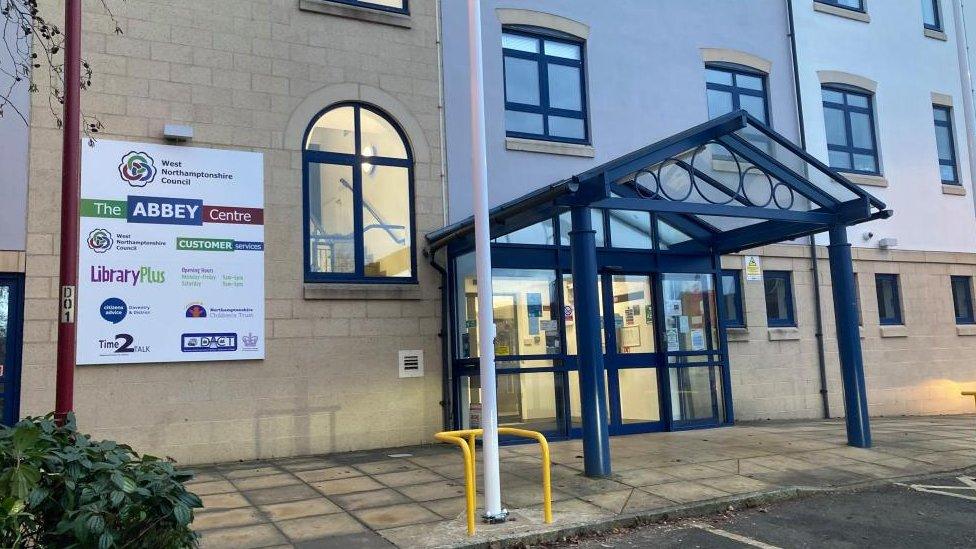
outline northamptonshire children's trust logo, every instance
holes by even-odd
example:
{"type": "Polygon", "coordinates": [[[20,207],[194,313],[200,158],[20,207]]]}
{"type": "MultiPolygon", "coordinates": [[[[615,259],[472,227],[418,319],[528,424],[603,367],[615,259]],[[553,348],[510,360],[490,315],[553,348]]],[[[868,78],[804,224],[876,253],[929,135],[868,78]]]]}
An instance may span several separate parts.
{"type": "Polygon", "coordinates": [[[112,233],[104,229],[96,228],[90,232],[87,240],[87,244],[90,249],[97,253],[103,253],[112,248],[113,242],[112,233]]]}
{"type": "Polygon", "coordinates": [[[156,174],[156,170],[152,157],[144,152],[131,151],[122,158],[122,161],[118,168],[121,177],[123,181],[134,187],[143,187],[154,180],[156,174]]]}

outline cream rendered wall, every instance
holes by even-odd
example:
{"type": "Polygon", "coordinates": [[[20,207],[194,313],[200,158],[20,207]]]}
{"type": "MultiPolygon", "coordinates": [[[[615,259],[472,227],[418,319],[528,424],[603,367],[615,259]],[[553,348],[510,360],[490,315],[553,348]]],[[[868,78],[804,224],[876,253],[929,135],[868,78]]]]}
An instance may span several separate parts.
{"type": "MultiPolygon", "coordinates": [[[[172,456],[185,463],[259,458],[422,443],[441,427],[440,310],[439,274],[419,255],[419,286],[379,292],[303,285],[301,135],[316,112],[338,101],[360,100],[386,110],[404,129],[415,157],[416,237],[443,225],[435,4],[429,0],[413,0],[407,28],[300,10],[298,2],[279,0],[141,0],[114,5],[124,35],[118,36],[97,3],[85,3],[83,49],[94,70],[92,89],[83,93],[84,110],[105,122],[105,138],[159,142],[164,122],[188,124],[196,130],[192,146],[251,150],[263,153],[265,169],[267,359],[262,361],[129,365],[78,368],[74,400],[81,428],[97,437],[117,438],[141,451],[172,456]],[[418,379],[398,379],[396,361],[399,349],[423,349],[427,375],[418,379]]],[[[33,104],[30,185],[23,393],[23,413],[40,415],[53,409],[57,300],[60,133],[47,112],[43,89],[33,104]]],[[[41,9],[56,15],[61,3],[42,1],[41,9]]]]}

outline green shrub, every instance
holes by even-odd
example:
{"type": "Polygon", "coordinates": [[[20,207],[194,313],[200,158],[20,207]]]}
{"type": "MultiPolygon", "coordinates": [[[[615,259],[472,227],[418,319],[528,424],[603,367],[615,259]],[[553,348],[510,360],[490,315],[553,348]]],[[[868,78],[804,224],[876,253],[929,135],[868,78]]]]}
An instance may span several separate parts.
{"type": "Polygon", "coordinates": [[[185,489],[182,483],[193,478],[193,473],[175,470],[173,460],[137,454],[130,447],[110,441],[97,442],[77,431],[74,416],[69,416],[63,426],[58,426],[50,414],[42,418],[26,418],[12,427],[0,429],[0,547],[89,548],[107,549],[111,547],[154,548],[172,548],[197,547],[196,535],[190,528],[194,508],[203,507],[200,498],[185,489]]]}

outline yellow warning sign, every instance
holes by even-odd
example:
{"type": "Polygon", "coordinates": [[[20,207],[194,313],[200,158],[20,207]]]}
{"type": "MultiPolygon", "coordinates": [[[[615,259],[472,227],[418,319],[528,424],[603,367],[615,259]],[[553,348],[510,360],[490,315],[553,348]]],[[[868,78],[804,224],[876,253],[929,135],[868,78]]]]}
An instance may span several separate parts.
{"type": "Polygon", "coordinates": [[[762,281],[762,272],[761,261],[758,256],[744,256],[744,267],[746,275],[746,280],[751,281],[762,281]]]}

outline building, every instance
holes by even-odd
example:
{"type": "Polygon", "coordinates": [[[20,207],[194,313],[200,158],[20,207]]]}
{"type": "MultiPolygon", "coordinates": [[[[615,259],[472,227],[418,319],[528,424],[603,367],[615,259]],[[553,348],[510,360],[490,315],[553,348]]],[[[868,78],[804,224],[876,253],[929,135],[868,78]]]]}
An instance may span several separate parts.
{"type": "MultiPolygon", "coordinates": [[[[482,14],[490,201],[495,210],[493,261],[500,422],[563,437],[586,436],[601,399],[610,434],[716,427],[738,420],[837,417],[852,407],[851,422],[864,424],[867,415],[967,412],[960,390],[976,388],[972,275],[976,272],[976,238],[965,78],[954,1],[786,0],[655,2],[619,0],[612,10],[594,3],[545,0],[482,0],[482,14]],[[854,284],[832,284],[831,270],[843,278],[853,267],[854,284]],[[593,269],[572,270],[592,250],[593,269]],[[853,263],[843,257],[845,239],[853,243],[853,263]],[[592,248],[578,235],[594,230],[592,248]]],[[[423,444],[439,429],[475,425],[480,412],[474,270],[470,247],[470,145],[466,2],[428,0],[346,0],[165,2],[141,0],[116,13],[122,36],[98,5],[86,5],[83,46],[96,77],[83,95],[85,112],[104,121],[105,140],[261,152],[264,169],[265,359],[78,366],[75,406],[82,429],[193,463],[423,444]],[[173,145],[166,124],[193,133],[191,142],[173,145]]],[[[28,175],[19,185],[26,226],[0,218],[0,271],[23,272],[23,335],[7,342],[24,360],[19,378],[5,378],[5,402],[21,401],[4,419],[48,412],[53,406],[58,300],[58,230],[61,138],[40,90],[32,102],[30,131],[13,129],[30,150],[13,154],[28,175]]]]}

